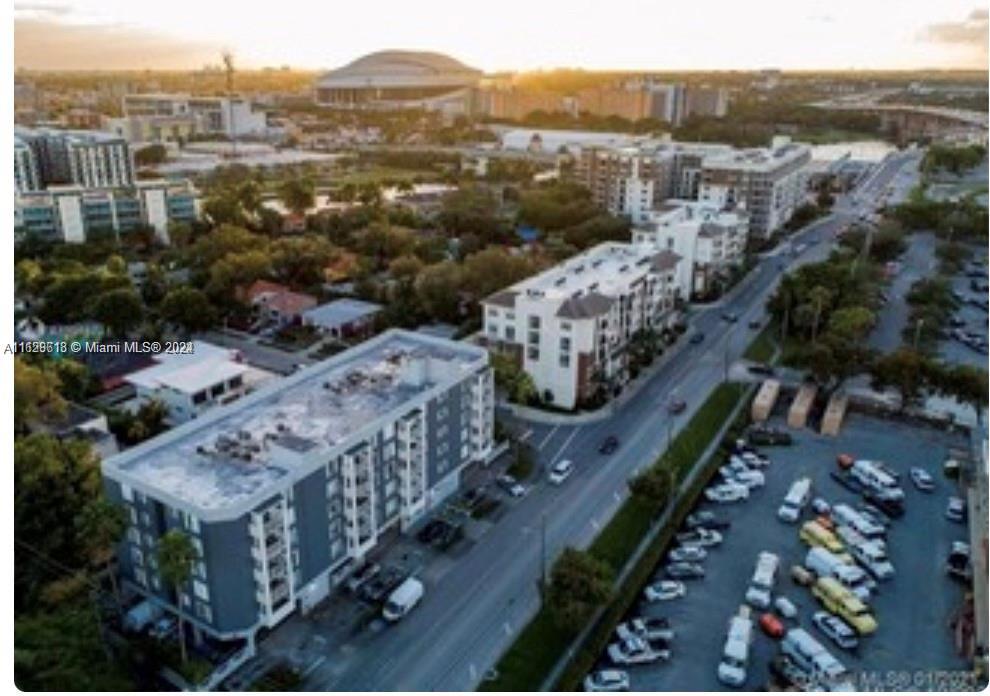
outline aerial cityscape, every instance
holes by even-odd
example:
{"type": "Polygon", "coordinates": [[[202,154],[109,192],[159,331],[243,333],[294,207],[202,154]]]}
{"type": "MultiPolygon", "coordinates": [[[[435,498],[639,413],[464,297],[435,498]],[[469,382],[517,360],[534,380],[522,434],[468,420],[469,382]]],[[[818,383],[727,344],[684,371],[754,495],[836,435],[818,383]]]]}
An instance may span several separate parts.
{"type": "Polygon", "coordinates": [[[506,2],[482,8],[446,0],[347,7],[290,0],[276,8],[178,1],[166,11],[140,3],[76,0],[13,4],[13,325],[3,347],[13,378],[13,686],[25,691],[981,691],[988,686],[988,364],[990,360],[988,10],[969,2],[835,3],[703,0],[688,8],[628,2],[582,5],[506,2]]]}

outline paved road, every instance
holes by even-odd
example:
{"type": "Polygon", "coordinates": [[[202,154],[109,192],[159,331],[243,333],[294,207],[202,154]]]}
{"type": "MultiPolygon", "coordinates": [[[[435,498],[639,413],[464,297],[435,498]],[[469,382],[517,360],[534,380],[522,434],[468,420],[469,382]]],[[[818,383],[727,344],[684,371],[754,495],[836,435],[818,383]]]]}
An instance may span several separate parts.
{"type": "Polygon", "coordinates": [[[877,323],[868,338],[869,347],[885,352],[891,352],[903,345],[902,333],[909,319],[910,307],[906,300],[906,296],[914,283],[921,279],[935,275],[937,268],[937,261],[935,255],[935,236],[931,233],[917,233],[908,237],[906,250],[900,261],[902,265],[900,272],[896,275],[887,290],[888,301],[879,315],[877,323]]]}
{"type": "MultiPolygon", "coordinates": [[[[700,346],[688,346],[668,359],[636,395],[624,403],[608,421],[582,426],[532,426],[532,442],[539,448],[538,462],[543,467],[563,457],[575,461],[576,471],[563,487],[536,485],[523,500],[514,503],[500,521],[428,589],[421,606],[399,624],[380,633],[365,632],[345,645],[330,648],[326,660],[308,674],[305,686],[308,690],[471,690],[538,608],[537,580],[541,565],[541,522],[545,517],[547,556],[551,560],[566,544],[585,548],[626,497],[626,480],[662,453],[669,431],[664,407],[673,391],[689,402],[688,411],[669,424],[676,433],[722,378],[726,363],[738,358],[753,337],[745,323],[763,314],[763,305],[781,275],[780,265],[813,262],[826,256],[836,231],[852,219],[846,210],[822,219],[797,234],[794,242],[805,247],[798,257],[779,252],[763,258],[746,281],[719,307],[700,310],[691,320],[692,327],[707,334],[700,346]],[[616,434],[622,443],[619,451],[607,459],[597,454],[597,446],[608,434],[616,434]],[[739,323],[730,325],[719,319],[723,310],[739,314],[739,323]]],[[[884,168],[884,176],[896,174],[897,167],[884,168]]]]}

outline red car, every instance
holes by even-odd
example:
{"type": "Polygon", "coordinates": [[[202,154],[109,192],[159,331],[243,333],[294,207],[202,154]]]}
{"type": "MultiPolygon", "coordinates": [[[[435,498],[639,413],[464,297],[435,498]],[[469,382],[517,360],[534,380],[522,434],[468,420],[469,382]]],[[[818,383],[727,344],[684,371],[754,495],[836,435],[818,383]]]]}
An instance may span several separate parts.
{"type": "Polygon", "coordinates": [[[768,612],[761,615],[759,622],[760,627],[766,635],[774,639],[778,639],[782,638],[785,632],[785,628],[781,620],[772,613],[768,612]]]}

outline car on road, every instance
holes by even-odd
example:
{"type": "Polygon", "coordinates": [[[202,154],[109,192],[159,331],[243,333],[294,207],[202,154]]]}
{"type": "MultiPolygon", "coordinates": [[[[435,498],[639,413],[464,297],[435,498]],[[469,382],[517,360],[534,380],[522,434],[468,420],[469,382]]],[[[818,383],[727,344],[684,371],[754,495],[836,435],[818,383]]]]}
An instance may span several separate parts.
{"type": "Polygon", "coordinates": [[[619,448],[619,439],[614,435],[609,435],[602,443],[599,448],[599,453],[606,455],[614,453],[619,448]]]}
{"type": "Polygon", "coordinates": [[[964,542],[956,541],[952,543],[952,547],[946,561],[946,572],[949,576],[964,582],[969,582],[972,578],[972,567],[970,557],[971,553],[969,544],[964,542]]]}
{"type": "Polygon", "coordinates": [[[949,497],[945,515],[947,519],[954,522],[961,523],[966,520],[966,504],[963,499],[956,497],[949,497]]]}
{"type": "Polygon", "coordinates": [[[648,602],[668,601],[685,596],[687,591],[686,585],[682,582],[669,580],[662,580],[654,583],[647,586],[644,591],[644,597],[648,602]]]}
{"type": "Polygon", "coordinates": [[[910,478],[915,487],[920,491],[925,492],[929,492],[933,491],[935,487],[933,477],[926,471],[918,467],[910,468],[910,478]]]}
{"type": "Polygon", "coordinates": [[[858,645],[858,638],[857,633],[851,626],[838,616],[825,611],[816,611],[812,617],[812,624],[823,634],[839,647],[845,650],[854,650],[858,645]]]}
{"type": "Polygon", "coordinates": [[[682,399],[672,399],[668,405],[668,412],[675,415],[679,414],[685,411],[687,406],[686,402],[682,399]]]}
{"type": "Polygon", "coordinates": [[[630,637],[637,637],[650,642],[657,642],[670,643],[674,638],[674,633],[667,618],[661,617],[636,617],[617,626],[616,635],[621,640],[625,640],[630,637]]]}
{"type": "Polygon", "coordinates": [[[677,534],[674,538],[683,546],[694,545],[707,547],[717,545],[722,542],[722,535],[718,532],[710,529],[702,528],[697,528],[690,531],[677,534]]]}
{"type": "Polygon", "coordinates": [[[689,342],[694,345],[700,344],[705,339],[705,334],[701,332],[696,332],[690,337],[689,342]]]}
{"type": "Polygon", "coordinates": [[[722,503],[730,503],[748,499],[749,495],[749,487],[738,483],[722,483],[705,489],[705,497],[708,501],[722,503]]]}
{"type": "Polygon", "coordinates": [[[497,477],[496,484],[512,497],[520,497],[524,496],[526,492],[526,488],[521,484],[512,476],[508,474],[504,474],[497,477]]]}
{"type": "Polygon", "coordinates": [[[681,546],[671,550],[668,554],[668,560],[675,563],[682,562],[699,562],[704,560],[707,556],[707,552],[703,547],[697,546],[681,546]]]}
{"type": "Polygon", "coordinates": [[[761,320],[757,318],[758,319],[753,319],[748,322],[748,328],[754,330],[760,329],[763,325],[761,320]]]}
{"type": "Polygon", "coordinates": [[[569,460],[561,460],[554,464],[551,469],[548,478],[551,484],[560,485],[573,473],[573,463],[569,460]]]}
{"type": "Polygon", "coordinates": [[[739,318],[737,313],[726,311],[721,314],[721,318],[725,321],[729,323],[736,323],[739,318]]]}
{"type": "Polygon", "coordinates": [[[716,530],[723,530],[731,528],[731,522],[720,517],[710,511],[703,510],[688,515],[684,523],[685,528],[689,530],[696,529],[700,527],[716,530]]]}
{"type": "Polygon", "coordinates": [[[628,673],[621,670],[607,669],[593,672],[587,675],[583,683],[584,691],[589,692],[614,692],[629,691],[630,685],[628,673]]]}
{"type": "Polygon", "coordinates": [[[669,579],[677,580],[692,579],[703,579],[705,575],[704,567],[696,563],[678,562],[667,565],[664,570],[664,575],[669,579]]]}
{"type": "Polygon", "coordinates": [[[766,612],[760,616],[759,625],[765,634],[774,639],[778,639],[782,638],[785,632],[785,627],[779,618],[771,612],[766,612]]]}
{"type": "Polygon", "coordinates": [[[662,659],[665,660],[669,659],[670,653],[668,649],[655,649],[646,641],[635,637],[626,640],[610,644],[607,650],[608,657],[614,664],[623,665],[648,664],[662,659]]]}

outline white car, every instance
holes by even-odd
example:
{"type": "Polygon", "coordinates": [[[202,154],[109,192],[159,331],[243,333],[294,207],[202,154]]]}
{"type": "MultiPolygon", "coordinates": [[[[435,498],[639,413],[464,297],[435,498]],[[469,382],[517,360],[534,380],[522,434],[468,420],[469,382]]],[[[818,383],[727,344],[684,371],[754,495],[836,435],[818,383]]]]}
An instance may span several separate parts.
{"type": "Polygon", "coordinates": [[[703,548],[699,546],[680,546],[670,551],[668,555],[668,560],[672,562],[696,562],[703,561],[707,556],[707,551],[703,548]]]}
{"type": "Polygon", "coordinates": [[[621,624],[616,629],[616,634],[620,641],[632,637],[637,637],[649,641],[655,641],[668,643],[674,639],[674,632],[666,618],[658,617],[637,617],[621,624]]]}
{"type": "Polygon", "coordinates": [[[778,612],[785,618],[792,619],[796,617],[798,613],[797,607],[786,597],[779,597],[775,600],[774,605],[778,612]]]}
{"type": "Polygon", "coordinates": [[[736,483],[724,483],[709,488],[705,490],[705,497],[709,502],[728,503],[749,499],[749,489],[744,485],[736,483]]]}
{"type": "Polygon", "coordinates": [[[624,671],[620,670],[607,669],[601,670],[588,674],[585,679],[583,684],[585,692],[612,692],[629,691],[630,685],[628,674],[624,671]]]}
{"type": "Polygon", "coordinates": [[[767,456],[753,452],[744,452],[737,456],[743,460],[746,464],[746,465],[752,468],[766,468],[770,465],[770,460],[767,456]]]}
{"type": "Polygon", "coordinates": [[[765,487],[765,476],[761,471],[747,470],[749,471],[736,473],[728,482],[741,484],[750,490],[765,487]]]}
{"type": "Polygon", "coordinates": [[[621,665],[648,664],[661,659],[665,660],[669,659],[670,651],[665,649],[654,650],[647,641],[637,637],[631,637],[626,640],[610,644],[607,650],[608,656],[613,663],[621,665]]]}
{"type": "Polygon", "coordinates": [[[675,538],[682,546],[701,546],[706,547],[718,545],[722,542],[723,538],[719,532],[701,527],[690,531],[677,534],[675,538]]]}
{"type": "Polygon", "coordinates": [[[817,497],[812,500],[811,505],[812,510],[814,511],[816,515],[829,515],[831,512],[831,507],[827,501],[821,497],[817,497]]]}
{"type": "Polygon", "coordinates": [[[669,601],[686,595],[687,589],[685,584],[679,581],[663,580],[651,584],[646,587],[644,591],[645,599],[650,602],[663,601],[669,601]]]}
{"type": "Polygon", "coordinates": [[[549,480],[551,484],[560,485],[573,473],[573,463],[569,460],[562,460],[554,464],[549,473],[549,480]]]}
{"type": "Polygon", "coordinates": [[[931,492],[935,487],[933,478],[928,472],[923,469],[915,467],[910,470],[910,477],[917,490],[925,492],[931,492]]]}

